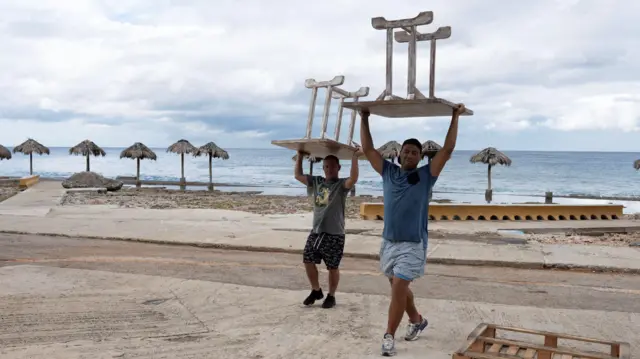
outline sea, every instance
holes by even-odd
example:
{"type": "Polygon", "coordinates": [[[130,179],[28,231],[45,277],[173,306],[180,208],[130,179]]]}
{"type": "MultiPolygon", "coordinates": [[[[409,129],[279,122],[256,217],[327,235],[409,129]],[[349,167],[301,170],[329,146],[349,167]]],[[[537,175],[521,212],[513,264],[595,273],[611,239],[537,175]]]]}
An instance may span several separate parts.
{"type": "MultiPolygon", "coordinates": [[[[502,151],[512,159],[512,166],[494,166],[491,171],[494,203],[521,203],[542,201],[546,191],[553,191],[555,203],[621,203],[628,207],[637,207],[640,213],[640,202],[633,201],[640,198],[640,173],[633,168],[633,162],[640,158],[640,154],[619,152],[553,152],[531,151],[502,151]]],[[[229,160],[213,159],[213,181],[218,184],[217,189],[224,191],[258,191],[264,194],[293,195],[303,195],[307,190],[293,178],[294,162],[294,151],[278,148],[242,149],[226,149],[229,154],[229,160]]],[[[484,192],[487,187],[487,165],[469,163],[469,159],[476,151],[456,150],[434,187],[434,199],[445,199],[457,203],[484,203],[484,192]]],[[[52,147],[50,155],[34,156],[34,173],[46,178],[64,178],[85,169],[85,158],[68,154],[68,148],[52,147]]],[[[165,152],[167,148],[152,148],[157,155],[157,161],[141,160],[141,179],[148,180],[178,181],[180,177],[180,155],[165,152]]],[[[123,148],[104,148],[106,157],[91,157],[91,170],[107,177],[135,176],[136,168],[135,160],[118,158],[123,148]]],[[[382,185],[380,177],[371,167],[367,161],[359,161],[360,173],[356,194],[382,196],[382,185]]],[[[185,176],[188,181],[209,182],[208,157],[195,157],[185,154],[185,176]]],[[[10,161],[0,161],[0,176],[23,176],[29,174],[29,156],[16,153],[10,161]]],[[[340,176],[348,176],[351,162],[343,159],[340,176]]],[[[314,164],[314,174],[322,174],[321,164],[314,164]]],[[[309,162],[303,161],[304,172],[309,172],[309,162]]],[[[188,187],[200,191],[207,187],[188,187]]]]}

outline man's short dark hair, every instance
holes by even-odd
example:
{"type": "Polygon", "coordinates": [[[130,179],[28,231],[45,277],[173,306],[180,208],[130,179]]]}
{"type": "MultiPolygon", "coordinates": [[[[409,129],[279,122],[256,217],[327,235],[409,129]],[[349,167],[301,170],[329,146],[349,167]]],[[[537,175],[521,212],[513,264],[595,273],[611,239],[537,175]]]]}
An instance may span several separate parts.
{"type": "Polygon", "coordinates": [[[325,157],[324,160],[332,160],[336,162],[336,164],[338,164],[339,166],[340,162],[339,164],[339,159],[334,155],[329,155],[325,157]]]}
{"type": "Polygon", "coordinates": [[[422,144],[415,138],[411,138],[406,140],[405,140],[402,145],[402,147],[403,149],[405,145],[413,145],[417,147],[420,152],[422,149],[422,144]]]}

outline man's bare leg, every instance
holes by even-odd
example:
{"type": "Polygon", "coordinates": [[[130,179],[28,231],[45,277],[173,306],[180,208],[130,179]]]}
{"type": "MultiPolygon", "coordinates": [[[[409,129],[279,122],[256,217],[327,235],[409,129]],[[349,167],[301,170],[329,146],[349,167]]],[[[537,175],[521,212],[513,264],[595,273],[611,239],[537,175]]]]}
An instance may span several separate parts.
{"type": "Polygon", "coordinates": [[[408,294],[410,281],[404,280],[397,277],[393,277],[392,284],[391,302],[389,307],[387,333],[395,337],[395,334],[398,327],[407,308],[408,294]]]}
{"type": "Polygon", "coordinates": [[[328,270],[329,274],[328,273],[329,291],[329,295],[334,296],[337,289],[340,278],[340,273],[338,268],[334,269],[330,269],[328,270]]]}
{"type": "Polygon", "coordinates": [[[317,266],[313,263],[304,263],[307,276],[312,287],[312,291],[304,301],[303,304],[308,306],[314,304],[316,300],[322,299],[324,296],[320,287],[319,280],[319,276],[317,266]]]}
{"type": "Polygon", "coordinates": [[[336,305],[335,294],[338,286],[340,275],[338,268],[332,269],[328,268],[329,290],[328,294],[325,300],[322,305],[322,307],[327,309],[332,308],[336,305]]]}
{"type": "MultiPolygon", "coordinates": [[[[417,323],[421,320],[421,316],[417,309],[415,305],[414,298],[414,296],[410,288],[407,288],[407,296],[405,312],[406,312],[409,318],[412,323],[417,323]]],[[[391,286],[393,282],[393,281],[390,277],[389,280],[391,286]]],[[[391,302],[390,305],[391,307],[391,302]]]]}
{"type": "Polygon", "coordinates": [[[319,280],[319,275],[317,267],[314,263],[304,263],[307,276],[311,285],[313,290],[318,290],[320,289],[319,280]]]}

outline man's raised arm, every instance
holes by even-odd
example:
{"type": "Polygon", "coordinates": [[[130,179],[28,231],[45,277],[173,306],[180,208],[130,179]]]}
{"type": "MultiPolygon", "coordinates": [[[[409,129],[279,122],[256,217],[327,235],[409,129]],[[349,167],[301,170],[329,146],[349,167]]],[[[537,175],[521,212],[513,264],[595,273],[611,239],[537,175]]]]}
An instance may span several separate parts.
{"type": "Polygon", "coordinates": [[[304,156],[304,152],[298,151],[296,161],[294,172],[295,179],[297,180],[306,186],[309,186],[307,176],[303,173],[302,166],[302,161],[304,156]]]}
{"type": "Polygon", "coordinates": [[[350,174],[349,179],[348,177],[343,186],[347,189],[351,189],[357,183],[359,175],[359,169],[358,164],[359,158],[362,153],[362,152],[361,148],[358,148],[354,153],[352,159],[350,174]]]}
{"type": "Polygon", "coordinates": [[[458,121],[459,115],[465,111],[465,107],[464,104],[458,104],[457,108],[453,110],[453,113],[450,125],[443,147],[437,153],[431,161],[430,168],[431,175],[435,177],[439,176],[446,163],[450,158],[455,148],[458,131],[458,121]]]}
{"type": "Polygon", "coordinates": [[[363,152],[375,171],[382,175],[384,160],[379,152],[374,148],[372,139],[369,127],[369,117],[370,113],[366,110],[363,109],[361,113],[361,127],[360,131],[361,143],[361,147],[363,152]]]}

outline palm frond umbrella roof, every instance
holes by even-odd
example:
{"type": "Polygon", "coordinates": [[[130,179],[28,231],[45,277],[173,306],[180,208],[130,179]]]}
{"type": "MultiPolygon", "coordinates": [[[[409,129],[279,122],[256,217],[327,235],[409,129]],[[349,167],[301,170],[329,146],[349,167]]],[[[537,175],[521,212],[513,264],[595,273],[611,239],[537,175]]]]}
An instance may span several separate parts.
{"type": "Polygon", "coordinates": [[[106,152],[100,147],[93,142],[89,140],[84,140],[75,146],[69,149],[69,154],[86,156],[90,155],[97,156],[106,156],[106,152]]]}
{"type": "Polygon", "coordinates": [[[42,155],[45,154],[49,155],[51,151],[47,147],[41,144],[37,141],[33,139],[29,138],[24,142],[13,149],[13,153],[34,154],[42,155]]]}
{"type": "Polygon", "coordinates": [[[402,145],[396,141],[389,141],[377,149],[377,150],[381,155],[384,159],[394,159],[398,157],[400,153],[402,145]]]}
{"type": "Polygon", "coordinates": [[[181,154],[196,153],[198,149],[194,146],[187,140],[183,139],[178,140],[178,141],[167,148],[166,152],[169,152],[177,154],[181,154]]]}
{"type": "Polygon", "coordinates": [[[422,144],[422,155],[431,158],[440,150],[443,148],[439,144],[434,141],[430,140],[428,140],[422,144]]]}
{"type": "Polygon", "coordinates": [[[200,147],[194,152],[194,156],[210,155],[214,158],[221,158],[225,160],[229,159],[229,155],[227,151],[217,146],[214,142],[210,142],[200,147]]]}
{"type": "Polygon", "coordinates": [[[481,163],[489,165],[494,166],[498,164],[503,165],[510,166],[512,162],[505,154],[492,147],[488,147],[479,152],[471,157],[470,160],[471,163],[481,163]]]}
{"type": "Polygon", "coordinates": [[[0,146],[0,160],[6,159],[7,160],[11,159],[12,157],[11,152],[5,147],[1,145],[0,146]]]}
{"type": "Polygon", "coordinates": [[[136,142],[131,146],[123,150],[120,155],[120,158],[141,159],[141,160],[145,159],[156,160],[157,156],[154,151],[148,148],[147,146],[140,142],[136,142]]]}

